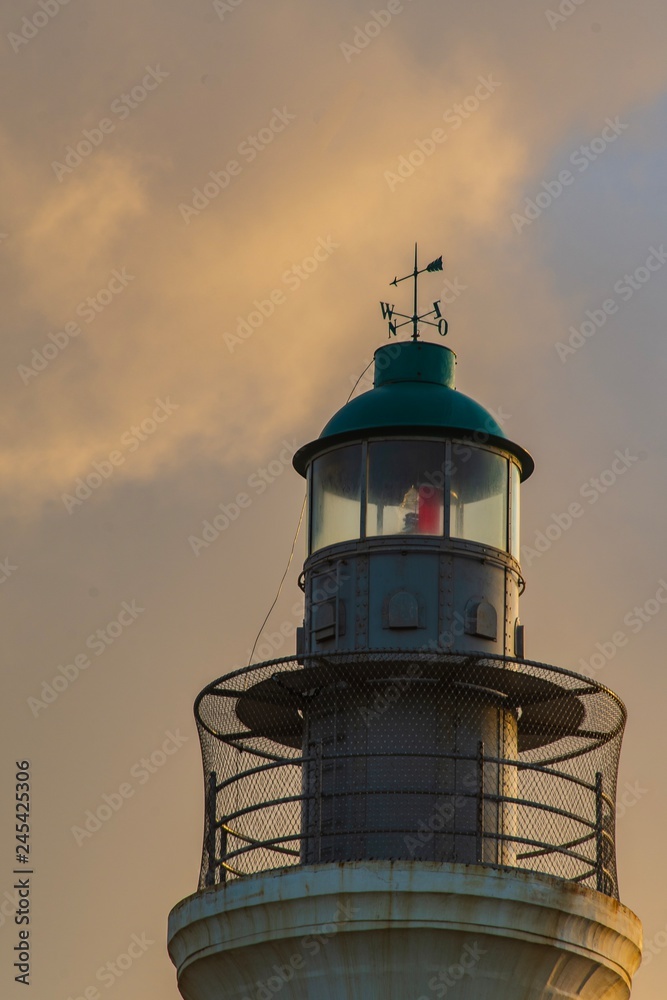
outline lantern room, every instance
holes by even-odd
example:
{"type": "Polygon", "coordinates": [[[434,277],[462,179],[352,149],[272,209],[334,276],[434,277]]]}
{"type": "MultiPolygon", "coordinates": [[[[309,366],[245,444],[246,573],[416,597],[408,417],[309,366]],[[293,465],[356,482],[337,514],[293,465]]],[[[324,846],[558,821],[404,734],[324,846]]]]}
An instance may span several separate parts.
{"type": "Polygon", "coordinates": [[[392,535],[417,535],[461,539],[507,551],[519,559],[519,488],[521,470],[517,460],[496,448],[471,444],[461,440],[432,440],[416,436],[380,439],[342,446],[326,452],[313,461],[310,495],[310,523],[309,552],[315,552],[330,545],[354,539],[381,537],[392,535]]]}

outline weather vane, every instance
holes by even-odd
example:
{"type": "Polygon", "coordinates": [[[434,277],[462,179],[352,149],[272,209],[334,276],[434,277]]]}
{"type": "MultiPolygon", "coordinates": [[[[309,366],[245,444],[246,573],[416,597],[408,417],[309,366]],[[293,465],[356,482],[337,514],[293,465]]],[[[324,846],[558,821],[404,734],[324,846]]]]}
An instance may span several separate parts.
{"type": "Polygon", "coordinates": [[[412,278],[414,282],[413,305],[413,312],[411,316],[395,311],[394,305],[386,302],[381,302],[382,317],[388,321],[389,336],[396,336],[398,329],[412,322],[413,327],[412,340],[419,341],[419,330],[417,325],[421,322],[436,327],[440,335],[444,337],[448,331],[448,322],[442,315],[439,306],[440,300],[433,302],[433,309],[421,315],[418,314],[418,276],[425,272],[443,271],[442,255],[419,270],[417,255],[417,245],[415,243],[414,272],[400,278],[396,277],[390,284],[395,286],[402,281],[412,278]],[[394,321],[394,316],[402,318],[403,322],[394,321]],[[436,319],[427,319],[432,316],[436,319]]]}

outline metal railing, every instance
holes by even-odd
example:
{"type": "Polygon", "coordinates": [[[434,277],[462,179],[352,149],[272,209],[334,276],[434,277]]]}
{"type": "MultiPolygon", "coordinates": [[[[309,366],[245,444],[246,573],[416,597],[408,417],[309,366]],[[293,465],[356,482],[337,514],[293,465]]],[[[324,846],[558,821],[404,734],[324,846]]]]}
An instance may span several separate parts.
{"type": "MultiPolygon", "coordinates": [[[[206,887],[267,870],[302,864],[379,859],[448,861],[537,873],[581,884],[618,899],[615,853],[615,799],[617,768],[625,716],[624,706],[612,692],[586,677],[544,664],[479,655],[429,654],[423,657],[424,670],[415,677],[416,654],[407,659],[393,653],[359,655],[350,673],[351,656],[337,662],[314,660],[317,671],[288,659],[255,665],[216,681],[198,696],[196,711],[206,778],[205,832],[200,885],[206,887]],[[346,729],[358,711],[359,691],[395,683],[407,661],[412,665],[401,690],[419,682],[432,707],[449,711],[454,697],[467,707],[475,696],[488,707],[491,676],[495,693],[507,691],[500,712],[510,719],[514,742],[477,743],[476,752],[394,748],[392,725],[386,716],[367,725],[380,727],[382,749],[345,745],[346,729]],[[333,740],[313,739],[307,719],[323,705],[333,720],[333,740]],[[351,782],[349,768],[371,776],[351,782]],[[460,685],[460,672],[465,668],[469,684],[460,685]]],[[[418,737],[420,719],[413,720],[418,737]]]]}
{"type": "MultiPolygon", "coordinates": [[[[428,756],[444,761],[475,761],[480,769],[480,789],[468,792],[455,788],[439,790],[440,798],[468,798],[476,804],[477,822],[474,829],[453,828],[434,833],[455,838],[474,838],[477,846],[474,863],[551,874],[557,869],[565,880],[587,884],[608,895],[617,896],[613,859],[615,851],[613,826],[614,802],[603,790],[603,774],[597,771],[593,783],[555,769],[504,758],[484,755],[482,746],[478,756],[455,754],[433,754],[428,756]],[[537,772],[565,785],[571,784],[587,793],[588,812],[584,815],[562,807],[518,796],[501,795],[483,791],[484,770],[487,765],[516,768],[517,772],[537,772]],[[484,822],[486,802],[501,807],[510,806],[552,815],[575,825],[583,831],[580,836],[557,842],[487,829],[484,822]],[[516,862],[505,864],[484,861],[484,846],[494,840],[504,847],[531,849],[515,851],[516,862]],[[568,861],[568,865],[530,863],[555,858],[568,861]]],[[[337,763],[353,754],[328,755],[316,754],[307,757],[285,758],[244,770],[220,783],[215,771],[209,773],[206,798],[206,870],[204,884],[210,887],[230,877],[241,877],[258,871],[302,863],[304,843],[322,837],[322,833],[304,833],[296,816],[294,826],[270,837],[258,838],[240,830],[237,822],[264,812],[269,816],[269,826],[274,823],[269,811],[285,805],[292,806],[314,801],[316,810],[321,813],[321,794],[313,796],[302,793],[268,798],[219,815],[219,804],[234,785],[256,775],[287,768],[301,769],[308,764],[337,763]],[[242,857],[246,861],[243,869],[234,862],[242,857]]],[[[379,834],[414,836],[416,826],[412,822],[403,827],[331,830],[326,833],[327,838],[359,836],[365,840],[379,834]]],[[[390,791],[363,788],[354,792],[342,791],[326,794],[327,799],[341,799],[356,796],[419,795],[420,789],[402,788],[390,791]]],[[[368,759],[395,758],[397,754],[368,754],[368,759]]],[[[423,754],[402,754],[402,758],[425,758],[423,754]]]]}

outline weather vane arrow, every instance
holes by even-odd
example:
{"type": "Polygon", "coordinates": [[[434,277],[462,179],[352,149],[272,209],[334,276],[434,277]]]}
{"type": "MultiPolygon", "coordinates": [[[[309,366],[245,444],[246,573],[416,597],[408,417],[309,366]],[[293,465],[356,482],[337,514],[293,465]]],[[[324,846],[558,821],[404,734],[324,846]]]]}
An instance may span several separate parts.
{"type": "Polygon", "coordinates": [[[418,248],[415,242],[414,268],[411,273],[402,277],[396,277],[389,283],[395,287],[401,282],[412,278],[414,282],[413,291],[413,314],[409,315],[397,312],[394,306],[386,302],[381,302],[382,318],[388,320],[389,336],[396,336],[398,329],[410,323],[413,325],[412,339],[415,341],[419,340],[419,330],[418,326],[420,322],[437,328],[440,336],[446,336],[448,329],[448,321],[442,316],[439,306],[440,300],[435,301],[431,310],[420,315],[418,313],[418,276],[426,272],[443,271],[442,255],[419,270],[418,263],[418,248]],[[400,317],[404,322],[397,322],[393,317],[400,317]],[[427,317],[436,317],[431,320],[427,317]]]}

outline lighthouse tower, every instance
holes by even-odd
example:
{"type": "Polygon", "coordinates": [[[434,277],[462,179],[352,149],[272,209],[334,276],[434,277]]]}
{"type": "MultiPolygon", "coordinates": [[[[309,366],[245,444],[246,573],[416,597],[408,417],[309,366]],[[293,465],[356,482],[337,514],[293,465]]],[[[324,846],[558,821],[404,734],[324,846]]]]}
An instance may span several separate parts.
{"type": "Polygon", "coordinates": [[[615,859],[615,789],[626,710],[617,695],[590,678],[527,658],[518,602],[525,585],[519,562],[519,503],[522,484],[534,470],[530,454],[508,438],[492,414],[455,388],[456,355],[445,346],[420,339],[424,326],[448,333],[438,302],[419,316],[417,297],[419,275],[443,269],[440,257],[420,270],[415,249],[414,270],[402,280],[413,280],[413,313],[402,314],[383,302],[390,341],[375,352],[374,388],[349,401],[294,458],[294,467],[308,482],[307,556],[299,583],[305,594],[305,617],[294,656],[252,665],[211,682],[194,704],[205,769],[205,834],[199,890],[173,908],[169,922],[169,949],[184,1000],[432,1000],[625,1000],[640,960],[641,924],[620,902],[615,859]],[[397,340],[402,326],[412,326],[411,340],[397,340]]]}

